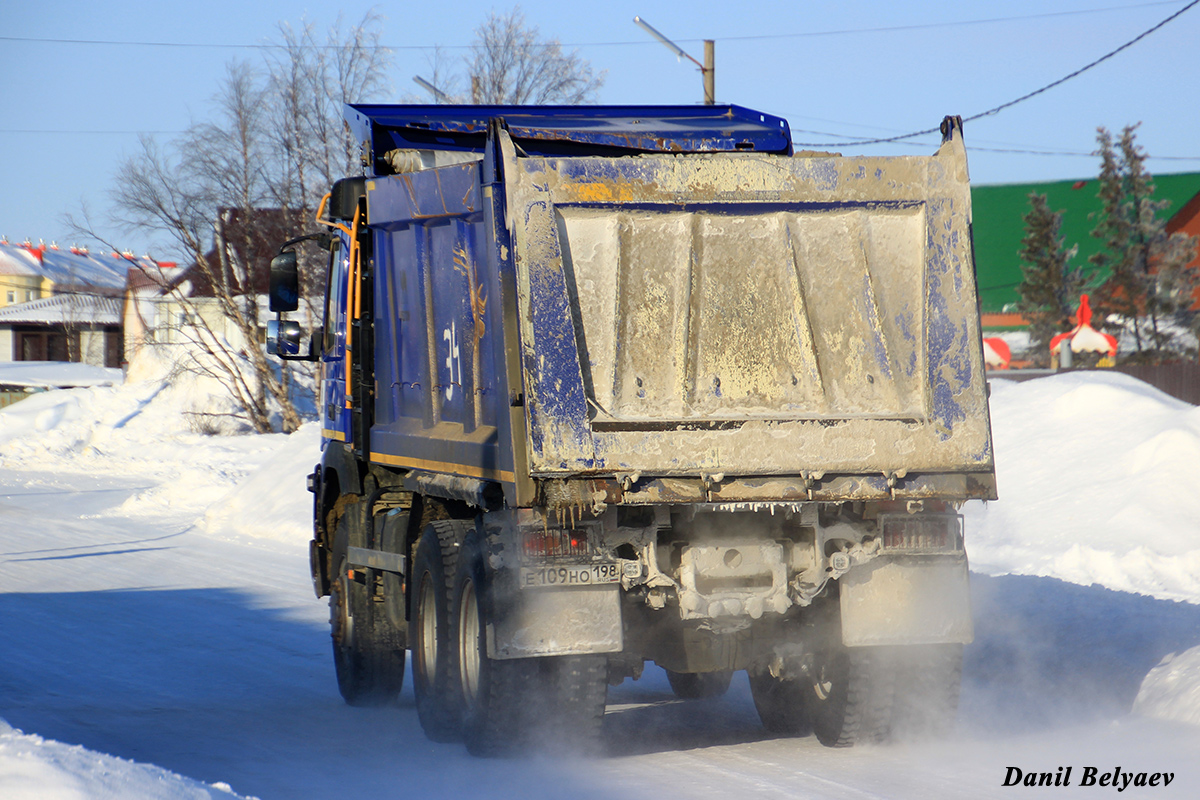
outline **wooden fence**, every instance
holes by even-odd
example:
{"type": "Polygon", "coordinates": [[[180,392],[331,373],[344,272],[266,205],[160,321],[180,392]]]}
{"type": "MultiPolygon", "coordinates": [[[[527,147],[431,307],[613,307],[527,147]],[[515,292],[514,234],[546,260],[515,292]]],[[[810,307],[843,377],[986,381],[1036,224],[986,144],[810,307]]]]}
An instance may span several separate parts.
{"type": "MultiPolygon", "coordinates": [[[[31,392],[22,387],[14,387],[0,386],[0,410],[30,396],[31,392]]],[[[37,391],[43,391],[39,388],[37,391]]]]}

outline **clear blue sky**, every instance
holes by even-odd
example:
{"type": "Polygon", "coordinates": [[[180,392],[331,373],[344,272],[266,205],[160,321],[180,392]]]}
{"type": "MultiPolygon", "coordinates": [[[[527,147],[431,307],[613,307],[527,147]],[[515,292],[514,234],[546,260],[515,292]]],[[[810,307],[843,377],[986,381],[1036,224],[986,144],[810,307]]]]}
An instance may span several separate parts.
{"type": "MultiPolygon", "coordinates": [[[[614,0],[591,4],[529,0],[520,4],[529,21],[608,72],[601,103],[697,103],[702,97],[701,77],[693,64],[676,58],[631,22],[639,14],[699,59],[704,38],[715,38],[717,100],[785,116],[797,142],[836,142],[840,138],[886,136],[934,127],[945,114],[975,115],[1056,81],[1135,37],[1186,5],[1188,0],[1011,0],[1007,2],[818,2],[614,0]]],[[[376,3],[351,2],[310,5],[285,0],[178,2],[44,0],[39,4],[5,0],[0,9],[0,232],[15,240],[71,241],[62,217],[86,204],[101,228],[123,246],[141,251],[150,245],[103,226],[112,175],[123,157],[135,151],[139,131],[160,132],[163,140],[208,115],[208,103],[228,60],[260,60],[259,50],[242,47],[271,41],[281,21],[331,23],[340,10],[351,23],[376,3]],[[167,43],[173,45],[60,43],[32,39],[167,43]]],[[[996,150],[1030,150],[1086,154],[1095,149],[1095,129],[1142,121],[1138,141],[1150,152],[1152,172],[1200,172],[1200,10],[1199,6],[1096,68],[1040,95],[966,127],[974,183],[1005,183],[1088,177],[1096,173],[1098,160],[1086,155],[1033,155],[996,150]]],[[[396,98],[414,92],[414,74],[427,74],[431,46],[440,44],[452,58],[462,54],[488,10],[506,11],[512,4],[460,0],[377,4],[386,19],[383,42],[396,48],[390,77],[396,98]]],[[[910,143],[839,149],[846,154],[901,154],[934,150],[938,137],[927,136],[910,143]]]]}

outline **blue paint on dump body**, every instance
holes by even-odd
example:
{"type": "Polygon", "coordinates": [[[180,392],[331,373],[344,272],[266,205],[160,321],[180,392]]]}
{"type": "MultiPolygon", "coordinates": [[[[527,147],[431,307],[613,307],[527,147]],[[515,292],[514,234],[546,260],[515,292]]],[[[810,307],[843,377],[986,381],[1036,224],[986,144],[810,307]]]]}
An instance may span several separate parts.
{"type": "MultiPolygon", "coordinates": [[[[895,315],[894,321],[903,339],[915,345],[919,345],[913,311],[906,311],[895,315]]],[[[906,376],[911,377],[916,374],[918,363],[917,347],[915,346],[910,350],[908,357],[902,364],[906,376]]]]}
{"type": "MultiPolygon", "coordinates": [[[[530,307],[533,347],[525,355],[526,372],[537,375],[538,392],[528,399],[531,431],[544,428],[555,433],[556,441],[547,442],[542,434],[533,438],[532,445],[537,455],[568,451],[589,468],[594,466],[592,436],[587,413],[588,409],[569,292],[563,265],[563,257],[556,237],[546,243],[545,259],[538,263],[529,265],[530,307]]],[[[531,204],[526,211],[527,228],[554,230],[554,211],[548,200],[531,204]]]]}
{"type": "Polygon", "coordinates": [[[496,477],[513,472],[512,448],[500,442],[512,440],[502,383],[503,363],[498,264],[482,189],[482,164],[478,162],[395,176],[382,176],[370,180],[367,199],[374,268],[375,407],[371,438],[372,458],[390,463],[478,477],[496,477]]]}
{"type": "Polygon", "coordinates": [[[825,158],[807,160],[804,167],[801,171],[801,176],[817,188],[823,191],[832,191],[838,189],[839,179],[839,168],[833,159],[825,158]]]}
{"type": "Polygon", "coordinates": [[[358,141],[369,141],[377,157],[395,148],[484,151],[490,122],[499,118],[528,155],[551,155],[608,149],[638,152],[717,152],[746,151],[791,154],[791,130],[784,119],[735,105],[691,106],[488,106],[347,104],[345,117],[358,141]]]}
{"type": "Polygon", "coordinates": [[[928,202],[929,214],[926,275],[927,287],[927,319],[926,342],[933,417],[938,436],[944,440],[950,437],[956,423],[966,419],[966,413],[956,397],[970,388],[972,373],[967,340],[969,329],[965,320],[957,319],[952,312],[949,292],[959,293],[963,284],[962,265],[957,253],[954,231],[948,228],[952,221],[949,215],[953,203],[944,199],[933,199],[928,202]]]}
{"type": "Polygon", "coordinates": [[[864,315],[873,339],[872,343],[877,363],[884,376],[890,380],[893,376],[888,352],[880,320],[878,316],[870,273],[864,273],[861,300],[863,305],[864,315]]]}

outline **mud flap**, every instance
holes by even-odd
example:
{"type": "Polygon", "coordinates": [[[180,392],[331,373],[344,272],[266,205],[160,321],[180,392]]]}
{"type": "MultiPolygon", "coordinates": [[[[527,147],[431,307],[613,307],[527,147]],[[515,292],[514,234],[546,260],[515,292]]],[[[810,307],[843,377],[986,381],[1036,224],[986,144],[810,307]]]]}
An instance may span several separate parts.
{"type": "Polygon", "coordinates": [[[618,652],[624,649],[618,585],[604,586],[529,590],[520,592],[513,607],[487,626],[488,655],[494,659],[508,659],[538,656],[595,654],[618,652]]]}
{"type": "Polygon", "coordinates": [[[966,556],[878,560],[853,569],[840,579],[840,601],[843,643],[848,646],[971,643],[973,635],[966,556]]]}

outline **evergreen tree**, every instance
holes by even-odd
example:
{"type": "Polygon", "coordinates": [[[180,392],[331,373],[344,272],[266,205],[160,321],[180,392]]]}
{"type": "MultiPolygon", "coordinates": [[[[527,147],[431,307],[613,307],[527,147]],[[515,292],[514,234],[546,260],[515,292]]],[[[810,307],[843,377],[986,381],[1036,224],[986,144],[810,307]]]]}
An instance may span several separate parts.
{"type": "Polygon", "coordinates": [[[1178,324],[1187,324],[1198,279],[1196,271],[1185,267],[1196,255],[1197,237],[1181,233],[1167,234],[1165,212],[1171,201],[1154,201],[1155,186],[1145,167],[1146,153],[1136,142],[1136,125],[1126,125],[1115,148],[1111,132],[1102,127],[1097,130],[1101,165],[1099,197],[1103,207],[1092,235],[1103,241],[1106,248],[1088,259],[1098,270],[1107,270],[1109,275],[1096,294],[1097,326],[1124,328],[1132,334],[1136,351],[1130,358],[1139,361],[1160,361],[1179,331],[1178,324]],[[1107,321],[1114,315],[1121,320],[1115,326],[1107,321]]]}
{"type": "Polygon", "coordinates": [[[1025,234],[1019,256],[1022,262],[1023,279],[1017,290],[1022,298],[1016,307],[1029,322],[1033,360],[1036,366],[1049,366],[1049,343],[1055,334],[1071,329],[1071,317],[1084,283],[1081,270],[1069,264],[1077,251],[1077,245],[1065,249],[1063,237],[1059,235],[1062,219],[1062,211],[1050,211],[1045,194],[1030,193],[1029,197],[1031,208],[1025,218],[1025,234]]]}

